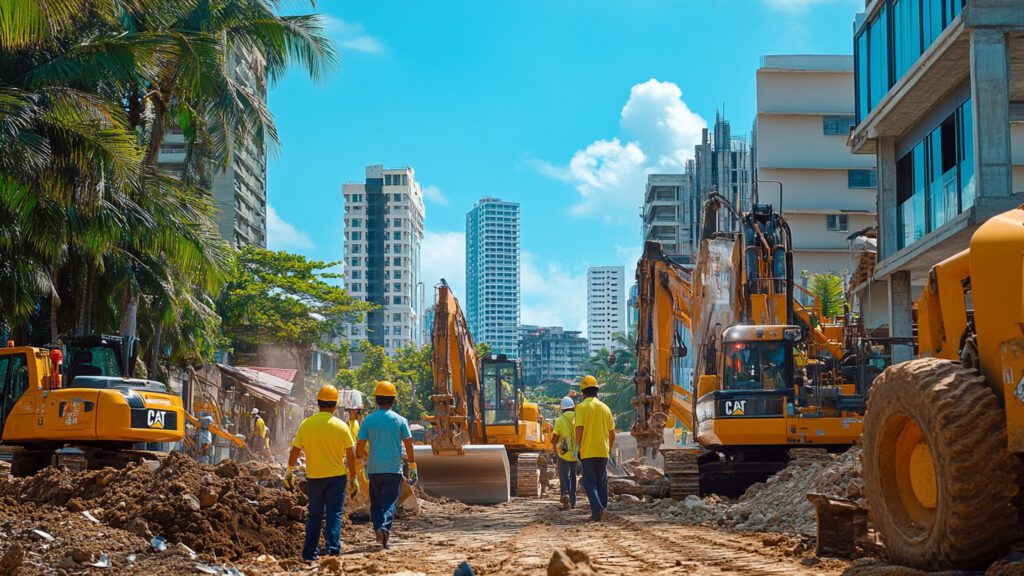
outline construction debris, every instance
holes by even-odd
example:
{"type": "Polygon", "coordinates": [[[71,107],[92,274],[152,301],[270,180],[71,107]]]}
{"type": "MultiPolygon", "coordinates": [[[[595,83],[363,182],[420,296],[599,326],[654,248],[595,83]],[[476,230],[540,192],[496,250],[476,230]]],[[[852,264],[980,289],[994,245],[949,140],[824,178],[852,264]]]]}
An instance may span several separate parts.
{"type": "Polygon", "coordinates": [[[592,576],[598,573],[591,565],[589,556],[585,552],[571,548],[565,548],[567,549],[554,551],[547,567],[547,576],[592,576]]]}
{"type": "Polygon", "coordinates": [[[702,499],[692,495],[681,501],[657,498],[643,502],[620,502],[629,506],[643,506],[658,516],[676,521],[722,527],[739,531],[761,531],[789,533],[811,537],[816,535],[817,524],[814,506],[807,499],[807,495],[812,493],[850,501],[862,507],[866,506],[863,481],[860,472],[860,447],[855,447],[840,455],[834,456],[800,458],[765,482],[752,485],[742,497],[734,501],[711,495],[702,499]]]}

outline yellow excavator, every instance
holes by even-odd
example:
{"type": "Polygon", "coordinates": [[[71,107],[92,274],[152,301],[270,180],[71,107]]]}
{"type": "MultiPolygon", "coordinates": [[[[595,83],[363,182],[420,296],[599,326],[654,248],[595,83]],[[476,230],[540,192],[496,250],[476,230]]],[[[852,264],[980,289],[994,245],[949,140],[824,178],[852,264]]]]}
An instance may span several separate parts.
{"type": "Polygon", "coordinates": [[[893,561],[925,570],[980,569],[1009,550],[1017,537],[1020,514],[1021,456],[1024,450],[1024,219],[1024,205],[991,218],[974,232],[968,248],[931,268],[924,290],[917,301],[918,350],[922,357],[892,366],[874,381],[865,422],[863,442],[863,472],[872,521],[893,561]]]}
{"type": "Polygon", "coordinates": [[[116,336],[88,336],[68,339],[63,349],[8,345],[0,350],[0,422],[3,444],[20,448],[13,453],[11,471],[14,476],[29,475],[48,465],[61,463],[62,458],[72,459],[88,468],[121,467],[129,461],[153,454],[133,448],[140,443],[178,442],[183,439],[184,413],[180,398],[158,382],[125,377],[135,363],[137,346],[116,336]]]}
{"type": "Polygon", "coordinates": [[[640,449],[653,452],[662,444],[663,430],[673,417],[687,427],[695,444],[680,450],[664,451],[673,497],[710,493],[736,496],[788,465],[791,447],[811,447],[835,451],[848,449],[861,435],[865,395],[853,373],[867,365],[845,350],[840,331],[826,332],[810,308],[804,308],[794,297],[791,239],[788,223],[767,204],[755,204],[750,212],[739,214],[724,198],[714,193],[705,204],[701,247],[694,268],[685,267],[670,259],[656,242],[648,242],[637,269],[639,317],[634,405],[638,416],[631,431],[640,449]],[[690,330],[695,353],[692,357],[693,382],[681,382],[681,361],[690,352],[683,344],[683,330],[690,330]],[[731,209],[740,225],[738,233],[714,230],[719,209],[731,209]]]}
{"type": "Polygon", "coordinates": [[[541,417],[538,405],[525,397],[519,363],[500,354],[491,354],[478,358],[473,340],[458,302],[443,278],[436,289],[432,338],[433,412],[427,419],[432,426],[430,445],[414,447],[419,475],[419,484],[427,494],[477,504],[494,504],[508,501],[511,495],[523,497],[539,497],[545,477],[552,426],[541,417]]]}

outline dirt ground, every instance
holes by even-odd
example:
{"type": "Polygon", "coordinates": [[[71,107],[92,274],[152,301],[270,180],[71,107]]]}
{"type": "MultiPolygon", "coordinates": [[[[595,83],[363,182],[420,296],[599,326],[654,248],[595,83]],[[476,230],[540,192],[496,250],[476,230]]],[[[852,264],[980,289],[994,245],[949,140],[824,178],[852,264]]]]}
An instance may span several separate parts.
{"type": "Polygon", "coordinates": [[[609,520],[598,524],[586,522],[585,497],[575,511],[563,512],[553,498],[538,500],[517,500],[495,507],[470,507],[455,503],[438,504],[424,503],[424,516],[398,522],[389,552],[376,551],[369,525],[354,525],[345,536],[346,546],[341,559],[345,573],[387,574],[404,572],[452,575],[460,563],[467,561],[477,574],[546,574],[553,553],[569,548],[586,553],[594,573],[612,575],[640,574],[745,575],[816,575],[841,574],[849,562],[814,558],[798,538],[783,535],[730,533],[707,527],[671,523],[613,503],[609,520]]]}

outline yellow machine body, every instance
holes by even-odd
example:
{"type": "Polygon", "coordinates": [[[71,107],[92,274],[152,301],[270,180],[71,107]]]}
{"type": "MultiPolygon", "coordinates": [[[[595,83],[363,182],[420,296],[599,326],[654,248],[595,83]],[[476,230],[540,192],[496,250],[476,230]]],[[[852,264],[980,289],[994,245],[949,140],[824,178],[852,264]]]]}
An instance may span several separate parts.
{"type": "MultiPolygon", "coordinates": [[[[63,444],[116,445],[149,442],[178,442],[184,437],[184,413],[180,397],[151,389],[154,383],[138,380],[117,379],[120,385],[107,389],[88,387],[64,387],[48,349],[29,347],[7,347],[0,350],[0,369],[0,380],[16,399],[6,411],[2,436],[3,442],[16,445],[35,446],[63,444]]],[[[83,381],[95,383],[109,379],[87,379],[83,381]]]]}

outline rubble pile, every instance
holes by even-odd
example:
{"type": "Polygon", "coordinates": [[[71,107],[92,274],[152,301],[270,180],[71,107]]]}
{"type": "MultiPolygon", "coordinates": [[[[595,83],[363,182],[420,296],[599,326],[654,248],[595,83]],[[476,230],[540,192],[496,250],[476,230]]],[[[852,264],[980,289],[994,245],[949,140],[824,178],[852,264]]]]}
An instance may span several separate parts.
{"type": "Polygon", "coordinates": [[[668,496],[669,484],[664,472],[659,468],[645,464],[642,460],[632,459],[622,464],[622,469],[627,473],[625,477],[619,476],[609,477],[609,487],[611,492],[621,496],[628,501],[635,502],[645,496],[660,498],[668,496]]]}
{"type": "Polygon", "coordinates": [[[763,483],[752,485],[740,499],[732,501],[713,495],[702,498],[691,496],[681,502],[667,499],[630,503],[627,498],[622,503],[632,507],[643,507],[658,516],[677,521],[721,527],[741,531],[767,531],[812,536],[816,534],[816,517],[814,508],[806,494],[815,493],[853,501],[865,507],[864,483],[860,471],[860,447],[855,447],[842,454],[822,459],[798,459],[763,483]]]}
{"type": "Polygon", "coordinates": [[[279,476],[273,469],[256,464],[247,468],[231,460],[214,467],[200,464],[175,451],[162,461],[130,466],[122,470],[107,469],[77,473],[51,467],[30,478],[0,480],[0,496],[12,501],[62,507],[68,515],[77,517],[87,512],[105,527],[123,530],[146,542],[158,537],[165,539],[169,547],[182,544],[200,554],[227,560],[262,554],[293,558],[300,553],[301,541],[295,534],[301,534],[305,513],[305,495],[275,489],[279,476]]]}

